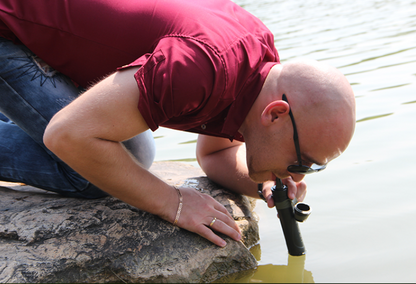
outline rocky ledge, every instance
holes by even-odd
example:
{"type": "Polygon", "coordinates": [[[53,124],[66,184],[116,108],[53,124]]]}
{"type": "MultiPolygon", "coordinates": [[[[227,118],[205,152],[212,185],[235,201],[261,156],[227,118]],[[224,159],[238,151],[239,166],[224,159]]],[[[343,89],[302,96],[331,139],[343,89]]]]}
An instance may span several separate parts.
{"type": "Polygon", "coordinates": [[[236,242],[226,237],[227,247],[220,248],[194,233],[176,227],[152,214],[139,210],[113,197],[94,200],[67,198],[27,186],[9,183],[0,182],[0,283],[16,283],[63,282],[67,283],[104,282],[210,282],[227,279],[227,275],[235,274],[256,267],[257,261],[247,248],[257,243],[259,239],[257,218],[252,210],[254,202],[248,198],[231,193],[208,180],[200,169],[184,164],[183,163],[155,163],[150,170],[171,185],[187,185],[212,196],[226,207],[233,216],[243,232],[243,242],[236,242]]]}

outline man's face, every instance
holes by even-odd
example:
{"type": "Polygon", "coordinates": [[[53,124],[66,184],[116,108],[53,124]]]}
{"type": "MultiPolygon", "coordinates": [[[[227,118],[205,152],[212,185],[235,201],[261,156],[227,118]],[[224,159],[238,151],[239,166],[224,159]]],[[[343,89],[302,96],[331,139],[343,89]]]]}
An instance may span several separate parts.
{"type": "MultiPolygon", "coordinates": [[[[247,154],[247,164],[250,178],[254,181],[260,183],[269,180],[273,180],[277,177],[281,179],[288,177],[292,174],[287,171],[287,167],[292,164],[297,164],[297,157],[294,144],[292,139],[280,139],[273,144],[262,142],[264,143],[258,143],[253,147],[251,147],[250,143],[246,143],[247,154]]],[[[296,175],[296,181],[302,180],[304,176],[302,175],[296,175]]]]}
{"type": "MultiPolygon", "coordinates": [[[[273,180],[277,177],[282,179],[291,176],[295,182],[299,182],[304,178],[304,174],[292,173],[287,170],[288,165],[298,165],[299,163],[293,137],[293,129],[285,127],[285,131],[280,132],[278,138],[260,139],[251,144],[248,140],[246,144],[247,152],[247,164],[249,171],[249,175],[252,180],[259,183],[268,180],[273,180]]],[[[301,158],[301,164],[309,167],[313,164],[324,165],[340,155],[343,149],[337,145],[342,145],[342,141],[337,141],[336,137],[331,137],[328,140],[328,133],[317,127],[313,127],[302,131],[299,135],[299,142],[301,158]]]]}

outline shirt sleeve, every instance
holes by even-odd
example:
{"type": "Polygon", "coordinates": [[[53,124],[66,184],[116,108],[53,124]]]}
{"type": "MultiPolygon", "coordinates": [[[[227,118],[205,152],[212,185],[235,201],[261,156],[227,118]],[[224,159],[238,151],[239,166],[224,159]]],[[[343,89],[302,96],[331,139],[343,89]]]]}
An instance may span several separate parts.
{"type": "Polygon", "coordinates": [[[150,129],[154,131],[160,126],[170,126],[180,124],[182,129],[189,129],[199,125],[205,121],[210,119],[212,110],[218,102],[211,94],[224,92],[224,84],[221,79],[223,71],[221,60],[215,54],[210,47],[193,39],[177,37],[170,37],[164,39],[158,44],[153,53],[141,57],[130,65],[143,65],[134,75],[140,91],[140,96],[138,108],[150,129]]]}

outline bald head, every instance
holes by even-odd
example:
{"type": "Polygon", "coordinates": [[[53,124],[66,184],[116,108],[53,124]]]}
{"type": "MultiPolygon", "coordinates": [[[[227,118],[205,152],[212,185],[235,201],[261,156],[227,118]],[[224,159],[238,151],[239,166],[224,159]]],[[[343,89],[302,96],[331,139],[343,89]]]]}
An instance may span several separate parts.
{"type": "Polygon", "coordinates": [[[326,64],[311,60],[296,60],[283,64],[278,79],[279,92],[290,93],[301,101],[304,101],[310,105],[320,107],[323,102],[329,100],[325,104],[337,101],[338,100],[351,103],[353,108],[355,109],[354,102],[354,96],[349,83],[343,74],[335,68],[326,64]]]}
{"type": "Polygon", "coordinates": [[[338,148],[339,152],[343,152],[351,140],[355,127],[355,99],[351,86],[343,74],[335,68],[328,65],[311,60],[298,60],[283,64],[278,77],[278,95],[286,94],[300,130],[300,140],[309,143],[313,143],[317,141],[327,144],[328,147],[338,148]]]}
{"type": "Polygon", "coordinates": [[[334,68],[318,62],[309,60],[298,60],[275,66],[271,69],[260,93],[239,130],[244,137],[246,144],[247,165],[250,177],[257,182],[273,179],[273,175],[282,178],[290,176],[296,181],[300,181],[303,176],[291,173],[287,170],[288,166],[300,162],[295,147],[293,137],[295,131],[288,111],[292,111],[297,128],[302,164],[307,165],[314,163],[325,164],[337,157],[346,149],[352,137],[355,126],[355,101],[353,92],[350,85],[343,74],[334,68]],[[287,98],[287,102],[281,99],[284,93],[287,98]]]}

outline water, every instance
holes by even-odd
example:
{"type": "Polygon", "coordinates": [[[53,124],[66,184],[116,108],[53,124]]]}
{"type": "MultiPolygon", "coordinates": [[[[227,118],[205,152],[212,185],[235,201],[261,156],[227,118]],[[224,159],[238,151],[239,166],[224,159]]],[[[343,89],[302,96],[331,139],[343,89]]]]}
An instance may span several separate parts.
{"type": "MultiPolygon", "coordinates": [[[[312,206],[313,213],[306,223],[300,225],[307,252],[305,259],[289,258],[275,210],[268,208],[259,200],[256,210],[260,218],[260,244],[252,249],[261,264],[254,274],[239,281],[246,282],[416,282],[416,114],[416,1],[406,0],[383,1],[371,0],[307,0],[234,0],[240,5],[261,19],[274,32],[276,45],[283,62],[294,58],[305,57],[325,62],[339,68],[347,77],[355,91],[357,106],[357,123],[355,135],[347,151],[337,159],[330,163],[327,169],[321,173],[309,176],[305,179],[308,184],[307,202],[312,206]]],[[[197,166],[195,159],[195,134],[160,129],[155,133],[158,149],[157,160],[180,160],[197,166]]]]}

